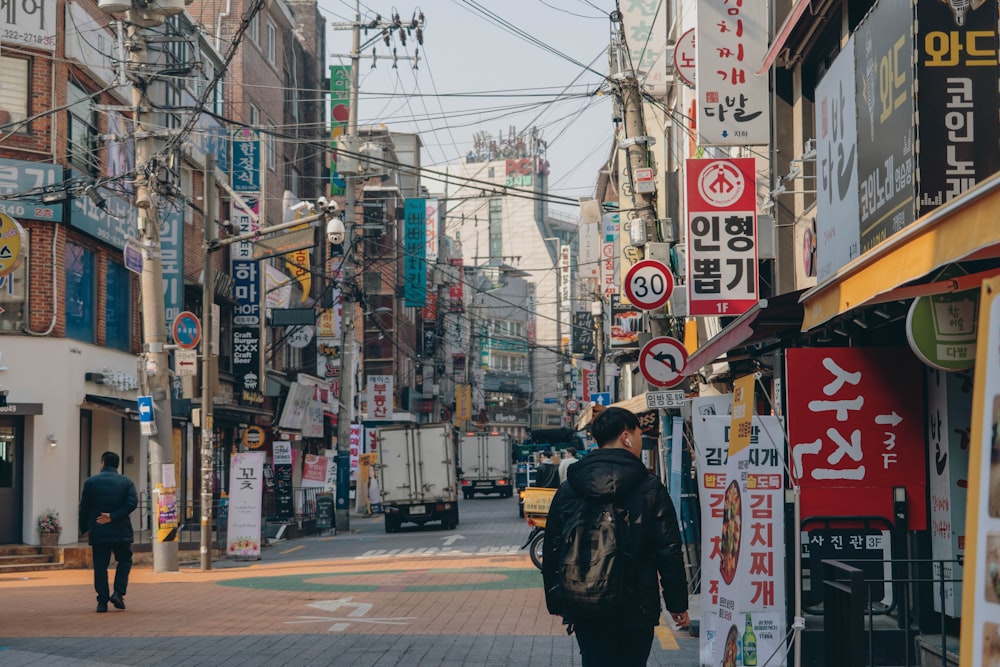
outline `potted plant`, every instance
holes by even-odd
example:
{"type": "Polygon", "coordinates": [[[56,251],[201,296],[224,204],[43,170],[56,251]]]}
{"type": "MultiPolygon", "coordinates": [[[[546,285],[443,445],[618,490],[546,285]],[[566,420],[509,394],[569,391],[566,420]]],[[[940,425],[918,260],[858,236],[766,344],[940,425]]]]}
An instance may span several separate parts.
{"type": "Polygon", "coordinates": [[[53,547],[58,545],[59,539],[62,529],[58,511],[48,508],[39,515],[37,523],[40,537],[42,547],[53,547]]]}

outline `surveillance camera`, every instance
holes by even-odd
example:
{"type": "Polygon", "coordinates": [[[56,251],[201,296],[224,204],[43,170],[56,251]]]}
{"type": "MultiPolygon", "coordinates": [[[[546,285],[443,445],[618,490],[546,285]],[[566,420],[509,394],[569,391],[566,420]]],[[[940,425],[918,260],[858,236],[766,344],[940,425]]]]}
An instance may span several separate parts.
{"type": "Polygon", "coordinates": [[[310,209],[310,204],[304,201],[300,201],[290,206],[290,210],[296,212],[300,211],[304,209],[310,209]]]}
{"type": "Polygon", "coordinates": [[[339,245],[344,242],[345,234],[345,229],[343,221],[336,217],[334,217],[328,221],[326,228],[326,235],[329,243],[339,245]]]}
{"type": "Polygon", "coordinates": [[[325,196],[322,196],[317,199],[316,207],[320,210],[330,213],[336,212],[339,209],[336,201],[332,199],[328,200],[325,196]]]}

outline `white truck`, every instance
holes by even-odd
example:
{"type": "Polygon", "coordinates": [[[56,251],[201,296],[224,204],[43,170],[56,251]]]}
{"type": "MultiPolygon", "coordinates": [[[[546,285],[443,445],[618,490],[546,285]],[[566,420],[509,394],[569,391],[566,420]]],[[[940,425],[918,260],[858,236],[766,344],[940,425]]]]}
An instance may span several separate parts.
{"type": "Polygon", "coordinates": [[[378,431],[382,501],[386,533],[396,532],[404,522],[423,524],[439,520],[445,529],[455,529],[459,521],[453,439],[450,423],[433,424],[380,427],[378,431]]]}
{"type": "Polygon", "coordinates": [[[464,433],[459,436],[459,465],[461,470],[460,481],[463,494],[466,499],[470,499],[476,494],[499,494],[500,498],[512,497],[514,490],[510,440],[508,435],[495,433],[480,432],[478,433],[464,433]]]}

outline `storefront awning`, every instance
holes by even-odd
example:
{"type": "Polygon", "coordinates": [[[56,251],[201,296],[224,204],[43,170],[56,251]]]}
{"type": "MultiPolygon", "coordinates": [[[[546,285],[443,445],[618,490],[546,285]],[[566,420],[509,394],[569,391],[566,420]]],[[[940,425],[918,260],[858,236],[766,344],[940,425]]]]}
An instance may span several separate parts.
{"type": "Polygon", "coordinates": [[[802,321],[803,308],[799,300],[804,291],[796,291],[761,300],[746,312],[741,315],[718,334],[697,349],[688,359],[683,372],[684,376],[690,376],[712,363],[736,347],[749,345],[780,337],[791,332],[798,332],[802,321]]]}
{"type": "Polygon", "coordinates": [[[925,215],[872,250],[843,267],[831,278],[802,294],[803,318],[801,331],[808,331],[843,313],[867,305],[925,295],[973,288],[985,278],[996,273],[995,266],[980,266],[964,279],[927,282],[940,270],[951,263],[978,260],[1000,259],[1000,226],[997,222],[997,213],[1000,209],[1000,172],[957,198],[925,215]],[[926,284],[906,285],[920,279],[926,284]]]}
{"type": "Polygon", "coordinates": [[[138,421],[138,411],[137,402],[133,400],[90,394],[86,394],[83,402],[80,407],[86,409],[104,410],[129,419],[133,421],[138,421]]]}
{"type": "Polygon", "coordinates": [[[779,29],[760,66],[756,73],[757,77],[766,74],[777,59],[779,54],[785,49],[789,38],[805,12],[812,4],[812,0],[798,0],[779,29]]]}
{"type": "Polygon", "coordinates": [[[248,423],[255,423],[255,417],[267,417],[273,419],[273,411],[258,407],[230,404],[223,404],[215,403],[213,406],[213,418],[219,420],[248,423]]]}

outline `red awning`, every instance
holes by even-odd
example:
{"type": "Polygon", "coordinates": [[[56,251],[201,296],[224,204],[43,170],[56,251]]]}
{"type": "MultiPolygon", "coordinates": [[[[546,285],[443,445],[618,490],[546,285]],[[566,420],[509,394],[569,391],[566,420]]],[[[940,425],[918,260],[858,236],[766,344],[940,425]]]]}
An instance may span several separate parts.
{"type": "Polygon", "coordinates": [[[787,41],[793,30],[806,10],[811,5],[811,0],[799,0],[791,10],[775,37],[762,62],[761,67],[755,72],[759,76],[768,72],[774,63],[780,53],[785,47],[787,41]]]}

